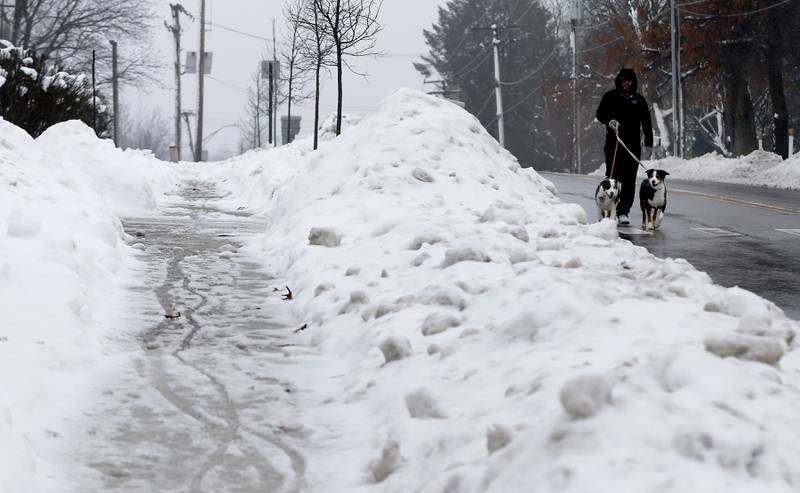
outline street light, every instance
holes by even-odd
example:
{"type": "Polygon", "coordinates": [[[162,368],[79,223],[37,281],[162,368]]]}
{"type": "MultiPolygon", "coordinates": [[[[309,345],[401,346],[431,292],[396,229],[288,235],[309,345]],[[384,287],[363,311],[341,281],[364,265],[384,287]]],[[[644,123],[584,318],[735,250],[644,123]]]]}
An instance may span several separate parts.
{"type": "Polygon", "coordinates": [[[203,138],[203,143],[205,144],[206,143],[212,138],[225,129],[234,127],[239,128],[239,125],[235,123],[231,123],[233,124],[228,124],[221,127],[211,133],[203,138]]]}

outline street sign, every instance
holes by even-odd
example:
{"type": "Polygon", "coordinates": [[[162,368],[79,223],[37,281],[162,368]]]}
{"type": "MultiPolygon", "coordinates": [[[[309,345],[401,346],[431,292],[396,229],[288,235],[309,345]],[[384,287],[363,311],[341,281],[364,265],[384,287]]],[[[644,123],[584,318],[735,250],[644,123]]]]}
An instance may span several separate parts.
{"type": "Polygon", "coordinates": [[[184,72],[188,74],[193,74],[197,73],[197,66],[198,62],[197,57],[197,52],[193,51],[187,51],[186,56],[186,60],[184,72]]]}
{"type": "MultiPolygon", "coordinates": [[[[196,74],[198,71],[198,57],[196,51],[187,51],[185,70],[184,73],[189,74],[196,74]]],[[[211,69],[213,60],[213,52],[204,52],[204,74],[208,75],[211,73],[211,69]]]]}
{"type": "Polygon", "coordinates": [[[272,71],[274,80],[279,80],[280,76],[280,61],[273,61],[265,60],[261,62],[261,78],[268,80],[270,75],[270,66],[272,66],[272,71]]]}

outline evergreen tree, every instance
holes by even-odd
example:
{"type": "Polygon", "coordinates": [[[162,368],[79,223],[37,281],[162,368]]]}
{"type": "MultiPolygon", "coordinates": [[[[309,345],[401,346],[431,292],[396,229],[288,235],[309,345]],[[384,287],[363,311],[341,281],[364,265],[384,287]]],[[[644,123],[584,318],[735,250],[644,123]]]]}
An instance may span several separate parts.
{"type": "Polygon", "coordinates": [[[424,75],[442,79],[439,92],[464,101],[466,110],[474,114],[488,130],[497,135],[497,116],[491,31],[487,29],[494,24],[499,26],[501,79],[504,109],[506,146],[525,166],[535,165],[539,169],[562,169],[569,164],[570,121],[551,98],[556,96],[553,90],[558,84],[553,81],[561,76],[561,58],[554,16],[539,1],[521,2],[514,0],[454,0],[439,9],[438,22],[423,32],[430,51],[415,67],[424,75]]]}
{"type": "Polygon", "coordinates": [[[100,136],[106,135],[111,119],[99,98],[97,102],[98,107],[96,118],[93,108],[91,84],[84,75],[72,75],[66,72],[47,67],[44,61],[32,53],[20,48],[6,47],[0,51],[0,116],[23,129],[33,137],[37,137],[54,124],[70,120],[80,120],[89,126],[94,126],[96,133],[100,136]]]}

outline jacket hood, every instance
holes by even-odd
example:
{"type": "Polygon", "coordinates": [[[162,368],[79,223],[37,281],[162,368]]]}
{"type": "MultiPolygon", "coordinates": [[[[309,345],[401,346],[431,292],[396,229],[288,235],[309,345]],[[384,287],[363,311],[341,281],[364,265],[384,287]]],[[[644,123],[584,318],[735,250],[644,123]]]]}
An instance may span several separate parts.
{"type": "Polygon", "coordinates": [[[638,79],[634,70],[630,68],[624,68],[620,70],[620,71],[615,80],[615,86],[618,90],[622,90],[622,80],[631,80],[633,83],[633,92],[636,92],[638,89],[638,79]]]}

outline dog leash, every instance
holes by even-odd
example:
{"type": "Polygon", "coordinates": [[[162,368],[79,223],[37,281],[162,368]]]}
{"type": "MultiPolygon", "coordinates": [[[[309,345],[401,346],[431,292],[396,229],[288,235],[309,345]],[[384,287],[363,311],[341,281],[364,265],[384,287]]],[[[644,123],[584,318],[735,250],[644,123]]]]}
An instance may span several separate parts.
{"type": "Polygon", "coordinates": [[[635,162],[641,166],[643,170],[647,171],[648,168],[637,158],[635,154],[631,152],[631,151],[619,137],[619,129],[615,127],[614,131],[614,135],[617,139],[617,143],[614,147],[614,159],[611,163],[611,176],[614,176],[614,167],[617,163],[617,150],[622,143],[622,147],[629,153],[635,162]]]}
{"type": "MultiPolygon", "coordinates": [[[[629,154],[638,164],[640,166],[646,171],[649,169],[632,153],[621,139],[618,133],[618,129],[615,129],[615,134],[617,142],[617,147],[620,143],[623,147],[629,154]]],[[[612,175],[613,173],[613,167],[615,163],[614,161],[612,164],[612,175]]],[[[616,158],[616,145],[615,147],[615,160],[616,158]]]]}
{"type": "MultiPolygon", "coordinates": [[[[615,145],[614,155],[613,157],[610,175],[609,174],[609,178],[613,178],[614,174],[614,171],[616,163],[617,153],[620,141],[618,134],[617,135],[617,142],[615,145]]],[[[615,132],[617,132],[616,129],[615,132]]]]}

